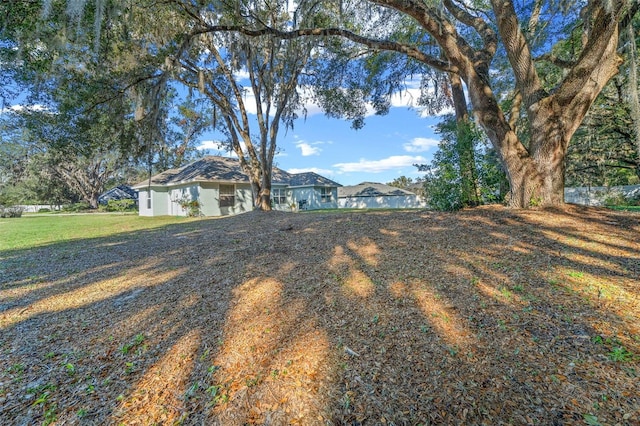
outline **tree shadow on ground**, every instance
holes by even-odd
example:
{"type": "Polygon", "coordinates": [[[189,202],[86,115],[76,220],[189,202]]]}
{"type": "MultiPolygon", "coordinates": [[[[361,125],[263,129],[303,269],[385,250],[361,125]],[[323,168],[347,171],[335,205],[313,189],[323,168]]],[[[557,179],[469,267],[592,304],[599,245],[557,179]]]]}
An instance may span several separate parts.
{"type": "Polygon", "coordinates": [[[62,422],[84,424],[238,424],[484,424],[577,424],[590,414],[606,424],[638,422],[638,359],[617,363],[610,354],[618,348],[640,354],[637,277],[640,273],[637,216],[583,210],[516,212],[499,209],[479,209],[452,214],[422,212],[323,214],[252,213],[223,220],[199,222],[10,254],[13,266],[26,261],[2,281],[0,357],[8,368],[0,373],[0,418],[16,423],[33,423],[54,415],[62,422]]]}

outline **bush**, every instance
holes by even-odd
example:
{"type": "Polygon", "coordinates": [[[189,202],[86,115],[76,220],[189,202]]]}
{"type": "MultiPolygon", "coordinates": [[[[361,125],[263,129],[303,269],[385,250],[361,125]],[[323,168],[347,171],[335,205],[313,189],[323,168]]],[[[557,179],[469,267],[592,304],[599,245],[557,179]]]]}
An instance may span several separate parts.
{"type": "Polygon", "coordinates": [[[85,212],[91,210],[90,204],[81,202],[82,203],[76,203],[62,207],[62,211],[67,212],[75,212],[73,213],[81,212],[85,212]]]}
{"type": "Polygon", "coordinates": [[[640,188],[638,188],[626,194],[625,196],[627,203],[627,205],[636,206],[640,206],[640,188]]]}
{"type": "Polygon", "coordinates": [[[12,206],[8,207],[0,206],[0,218],[14,218],[21,217],[23,210],[23,208],[18,206],[12,206]]]}
{"type": "Polygon", "coordinates": [[[603,201],[604,205],[611,206],[620,206],[627,205],[627,201],[625,197],[621,192],[616,191],[610,193],[605,197],[603,201]]]}
{"type": "Polygon", "coordinates": [[[49,208],[40,208],[39,210],[38,208],[38,213],[47,213],[51,212],[51,209],[49,208]]]}
{"type": "Polygon", "coordinates": [[[458,123],[453,116],[448,116],[437,127],[437,131],[442,137],[437,150],[430,165],[418,165],[419,170],[426,172],[424,187],[426,201],[431,209],[445,211],[453,211],[482,204],[499,202],[503,201],[502,188],[506,186],[506,178],[499,165],[495,152],[488,147],[484,140],[481,131],[472,123],[458,123]]]}
{"type": "Polygon", "coordinates": [[[135,201],[131,199],[123,199],[119,200],[109,200],[106,207],[106,211],[112,212],[116,212],[135,211],[135,201]]]}
{"type": "Polygon", "coordinates": [[[187,198],[181,198],[183,199],[176,200],[180,206],[184,209],[189,217],[197,217],[202,215],[200,202],[197,200],[191,200],[187,198]]]}

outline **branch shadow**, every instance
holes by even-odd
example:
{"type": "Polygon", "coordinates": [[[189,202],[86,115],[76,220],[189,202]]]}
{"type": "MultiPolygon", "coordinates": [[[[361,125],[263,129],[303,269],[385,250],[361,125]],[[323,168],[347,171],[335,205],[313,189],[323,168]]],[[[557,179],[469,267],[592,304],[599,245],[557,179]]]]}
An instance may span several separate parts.
{"type": "Polygon", "coordinates": [[[585,415],[595,415],[602,424],[631,424],[639,418],[640,400],[637,394],[638,357],[617,363],[610,354],[618,347],[640,355],[638,284],[640,269],[637,216],[593,210],[518,212],[492,208],[445,214],[412,211],[329,214],[252,213],[213,221],[208,220],[65,245],[63,249],[78,256],[57,257],[57,268],[35,262],[57,247],[12,253],[12,259],[30,259],[4,282],[15,282],[13,298],[0,298],[0,359],[7,368],[0,372],[0,420],[30,424],[44,420],[51,409],[60,422],[76,424],[376,424],[565,424],[582,422],[585,415]]]}

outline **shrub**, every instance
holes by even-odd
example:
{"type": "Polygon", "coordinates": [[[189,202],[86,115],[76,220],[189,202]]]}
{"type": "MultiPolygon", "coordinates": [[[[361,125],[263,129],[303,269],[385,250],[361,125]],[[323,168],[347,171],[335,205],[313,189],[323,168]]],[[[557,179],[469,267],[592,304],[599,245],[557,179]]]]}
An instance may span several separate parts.
{"type": "Polygon", "coordinates": [[[123,199],[119,200],[109,200],[105,209],[110,212],[120,212],[131,211],[135,210],[135,201],[131,199],[123,199]]]}
{"type": "Polygon", "coordinates": [[[604,198],[603,203],[608,206],[618,206],[627,205],[627,201],[623,193],[616,191],[610,193],[604,198]]]}
{"type": "Polygon", "coordinates": [[[481,204],[499,202],[503,200],[502,189],[507,183],[504,173],[501,169],[494,151],[489,148],[480,131],[473,123],[458,123],[453,116],[448,116],[437,127],[437,131],[442,137],[431,164],[423,165],[417,165],[419,170],[426,172],[424,185],[425,197],[430,208],[445,211],[452,211],[481,204]]]}
{"type": "Polygon", "coordinates": [[[51,212],[51,209],[49,208],[40,208],[39,210],[38,208],[38,213],[47,213],[51,212]]]}
{"type": "Polygon", "coordinates": [[[64,206],[62,210],[66,212],[85,212],[91,209],[90,205],[88,203],[82,202],[80,203],[76,203],[65,206],[64,206]]]}
{"type": "Polygon", "coordinates": [[[196,217],[201,215],[200,206],[201,208],[199,201],[197,200],[193,200],[189,202],[188,203],[182,207],[187,209],[188,216],[192,217],[196,217]]]}
{"type": "Polygon", "coordinates": [[[19,206],[12,206],[8,207],[0,206],[0,218],[14,218],[21,217],[23,210],[23,208],[19,206]]]}
{"type": "Polygon", "coordinates": [[[626,194],[625,197],[628,205],[636,206],[640,206],[640,188],[638,188],[626,194]]]}

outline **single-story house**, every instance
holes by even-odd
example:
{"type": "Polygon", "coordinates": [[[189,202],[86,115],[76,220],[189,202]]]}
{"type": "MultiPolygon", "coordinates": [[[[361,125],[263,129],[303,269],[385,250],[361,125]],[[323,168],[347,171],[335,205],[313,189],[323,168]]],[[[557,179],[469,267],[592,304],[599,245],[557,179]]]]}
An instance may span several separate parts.
{"type": "MultiPolygon", "coordinates": [[[[187,215],[189,211],[185,207],[190,201],[197,201],[200,213],[205,216],[220,216],[236,214],[252,210],[254,203],[250,182],[237,159],[217,156],[207,156],[181,168],[168,170],[133,186],[139,193],[139,215],[144,216],[175,215],[187,215]]],[[[305,210],[337,208],[337,190],[341,185],[331,180],[312,172],[292,174],[274,167],[273,171],[271,192],[273,208],[279,210],[305,210]]]]}
{"type": "Polygon", "coordinates": [[[338,188],[338,208],[425,208],[427,206],[423,199],[414,193],[407,190],[379,183],[368,182],[364,182],[357,185],[349,186],[343,186],[338,188]]]}
{"type": "Polygon", "coordinates": [[[602,186],[598,187],[564,187],[564,199],[566,203],[570,203],[591,206],[602,206],[606,205],[608,200],[617,198],[636,199],[640,199],[640,185],[627,185],[621,186],[606,187],[602,186]]]}
{"type": "Polygon", "coordinates": [[[138,192],[131,187],[127,185],[120,185],[110,189],[102,194],[98,198],[98,203],[104,205],[108,204],[108,201],[113,200],[119,200],[130,199],[136,202],[138,201],[138,192]]]}

